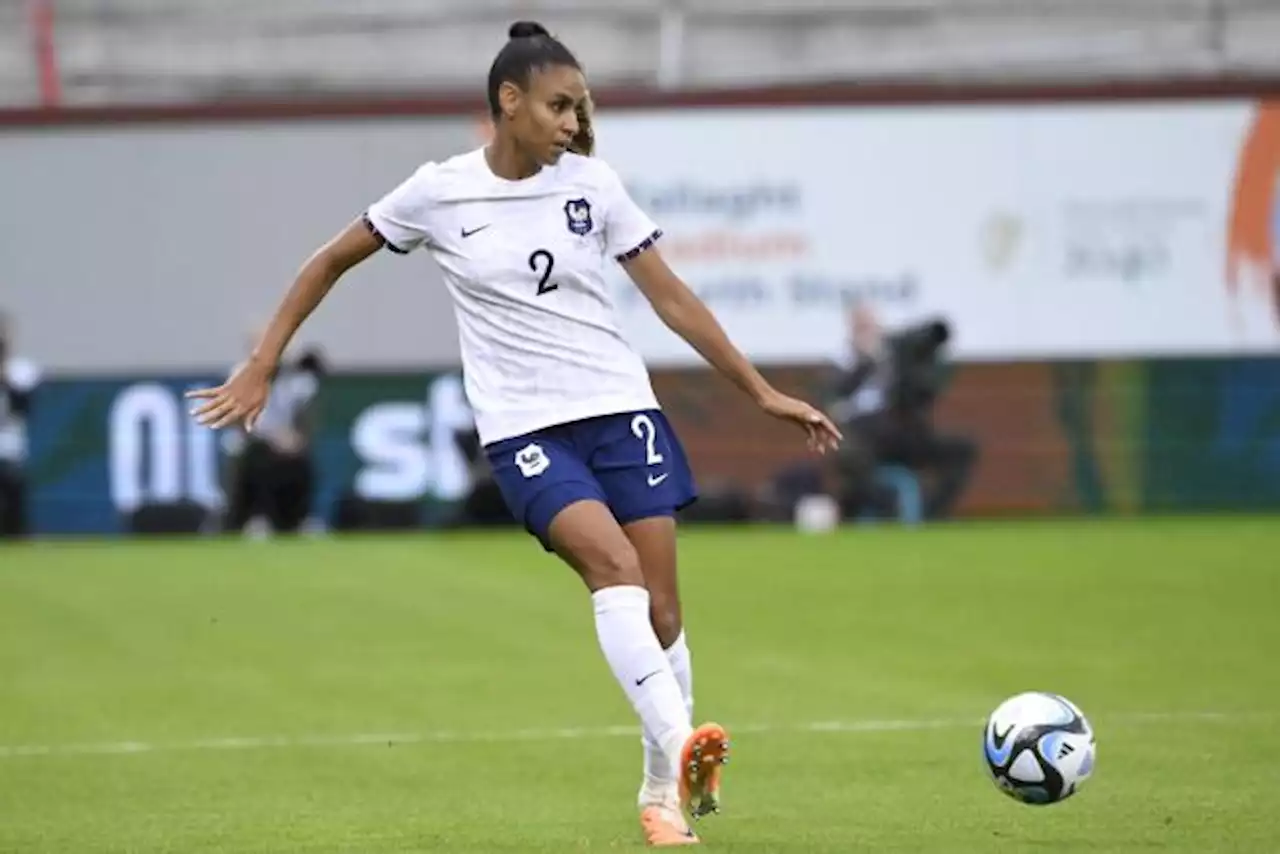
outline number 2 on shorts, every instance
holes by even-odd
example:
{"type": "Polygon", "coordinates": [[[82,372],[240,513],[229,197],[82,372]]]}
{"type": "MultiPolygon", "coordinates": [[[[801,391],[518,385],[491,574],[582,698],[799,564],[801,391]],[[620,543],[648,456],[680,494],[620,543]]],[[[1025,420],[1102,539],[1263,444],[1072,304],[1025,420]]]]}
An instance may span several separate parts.
{"type": "Polygon", "coordinates": [[[645,414],[638,414],[633,419],[631,426],[632,431],[635,436],[646,444],[647,465],[657,465],[664,461],[664,456],[655,449],[656,433],[656,428],[650,417],[645,414]]]}

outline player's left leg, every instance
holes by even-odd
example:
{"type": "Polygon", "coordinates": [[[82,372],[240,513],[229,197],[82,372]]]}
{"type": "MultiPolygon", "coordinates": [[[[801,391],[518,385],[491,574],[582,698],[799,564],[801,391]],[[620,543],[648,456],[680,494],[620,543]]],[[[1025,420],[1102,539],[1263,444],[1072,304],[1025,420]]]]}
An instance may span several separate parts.
{"type": "MultiPolygon", "coordinates": [[[[675,518],[671,515],[657,515],[638,519],[623,526],[624,531],[636,550],[651,602],[650,620],[675,675],[689,717],[692,721],[693,703],[691,659],[683,627],[676,568],[677,560],[675,518]]],[[[698,841],[682,815],[678,774],[659,745],[647,732],[641,736],[644,755],[643,777],[638,797],[642,827],[649,842],[655,846],[693,843],[698,841]]]]}
{"type": "MultiPolygon", "coordinates": [[[[593,469],[608,498],[610,506],[636,550],[650,595],[652,625],[669,658],[687,707],[692,708],[692,684],[691,663],[684,634],[676,573],[676,543],[675,512],[696,499],[696,489],[684,450],[661,411],[649,411],[602,420],[593,469]]],[[[706,724],[696,729],[686,746],[679,768],[671,768],[646,739],[646,772],[640,795],[641,809],[678,801],[696,817],[718,810],[720,767],[726,760],[727,734],[717,724],[706,724]]]]}
{"type": "MultiPolygon", "coordinates": [[[[693,708],[692,663],[683,625],[677,577],[677,557],[675,519],[670,515],[654,515],[632,521],[622,527],[637,552],[651,603],[650,620],[679,684],[687,712],[692,720],[693,708]]],[[[677,798],[677,775],[658,745],[647,734],[642,737],[644,752],[644,775],[639,796],[640,807],[671,802],[677,798]]]]}

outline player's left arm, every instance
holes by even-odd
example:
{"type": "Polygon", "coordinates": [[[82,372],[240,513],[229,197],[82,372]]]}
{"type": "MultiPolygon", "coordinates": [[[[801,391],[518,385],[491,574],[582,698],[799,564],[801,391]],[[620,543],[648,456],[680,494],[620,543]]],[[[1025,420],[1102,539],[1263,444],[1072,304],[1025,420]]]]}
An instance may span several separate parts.
{"type": "Polygon", "coordinates": [[[827,416],[807,403],[782,394],[770,384],[732,342],[705,303],[674,273],[656,248],[652,246],[620,262],[664,324],[683,339],[710,364],[733,382],[769,414],[801,424],[809,432],[810,446],[821,451],[833,449],[841,438],[840,432],[827,416]]]}

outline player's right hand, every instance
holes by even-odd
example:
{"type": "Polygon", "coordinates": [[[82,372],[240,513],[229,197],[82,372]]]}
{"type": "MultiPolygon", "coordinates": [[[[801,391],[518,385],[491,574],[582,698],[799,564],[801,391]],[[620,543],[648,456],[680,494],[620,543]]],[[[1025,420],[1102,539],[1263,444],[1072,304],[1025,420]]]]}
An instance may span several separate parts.
{"type": "Polygon", "coordinates": [[[200,424],[216,430],[242,422],[247,432],[251,432],[267,401],[272,371],[261,363],[249,360],[234,370],[226,382],[219,386],[188,391],[185,398],[205,401],[193,410],[192,414],[200,424]]]}

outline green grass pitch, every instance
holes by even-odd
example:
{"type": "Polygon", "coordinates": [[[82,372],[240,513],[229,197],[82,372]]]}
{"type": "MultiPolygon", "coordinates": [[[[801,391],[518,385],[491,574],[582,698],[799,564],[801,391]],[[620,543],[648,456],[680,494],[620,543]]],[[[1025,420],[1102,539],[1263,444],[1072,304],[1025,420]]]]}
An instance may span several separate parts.
{"type": "MultiPolygon", "coordinates": [[[[520,533],[502,533],[257,543],[235,541],[38,543],[0,548],[0,852],[42,852],[550,852],[643,850],[634,808],[642,755],[633,716],[597,650],[588,598],[572,575],[520,533]]],[[[1280,852],[1280,523],[1265,517],[971,524],[916,530],[883,527],[807,537],[775,529],[689,529],[682,537],[683,584],[699,717],[728,724],[736,751],[724,782],[725,812],[700,823],[705,849],[728,852],[1090,852],[1280,852]],[[1029,689],[1060,691],[1082,706],[1098,730],[1096,775],[1075,799],[1045,809],[1016,805],[987,781],[980,759],[980,721],[1006,695],[1029,689]]]]}

